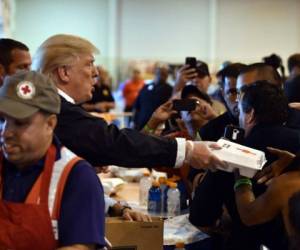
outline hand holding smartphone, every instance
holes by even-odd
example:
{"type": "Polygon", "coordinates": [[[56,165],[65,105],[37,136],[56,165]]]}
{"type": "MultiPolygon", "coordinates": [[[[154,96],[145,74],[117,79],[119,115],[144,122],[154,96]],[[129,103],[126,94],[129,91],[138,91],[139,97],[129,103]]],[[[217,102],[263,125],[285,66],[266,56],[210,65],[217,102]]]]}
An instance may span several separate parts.
{"type": "Polygon", "coordinates": [[[173,100],[173,110],[180,111],[192,111],[196,109],[197,101],[198,100],[192,99],[179,99],[177,100],[173,100]]]}
{"type": "Polygon", "coordinates": [[[189,65],[189,68],[193,68],[196,69],[197,65],[197,61],[195,57],[186,57],[185,62],[186,65],[189,65]]]}

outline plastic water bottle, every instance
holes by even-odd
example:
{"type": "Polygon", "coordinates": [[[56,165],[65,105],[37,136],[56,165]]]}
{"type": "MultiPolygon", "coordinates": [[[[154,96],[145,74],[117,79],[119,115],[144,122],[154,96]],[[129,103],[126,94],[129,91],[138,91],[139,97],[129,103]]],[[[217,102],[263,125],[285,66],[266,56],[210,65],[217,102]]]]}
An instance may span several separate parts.
{"type": "Polygon", "coordinates": [[[152,180],[150,176],[150,173],[146,172],[143,175],[143,176],[140,181],[139,190],[139,202],[141,206],[147,206],[148,196],[149,189],[150,189],[152,184],[152,180]]]}
{"type": "Polygon", "coordinates": [[[152,186],[149,191],[148,200],[148,211],[152,213],[160,213],[161,211],[161,190],[159,186],[160,186],[158,182],[157,181],[153,181],[152,186]]]}
{"type": "Polygon", "coordinates": [[[175,246],[175,249],[173,250],[185,250],[185,246],[184,242],[177,242],[175,246]]]}
{"type": "Polygon", "coordinates": [[[177,183],[177,187],[180,193],[180,209],[183,210],[188,208],[188,203],[189,197],[187,189],[185,184],[183,180],[180,176],[174,175],[169,179],[172,183],[173,182],[177,183]]]}
{"type": "Polygon", "coordinates": [[[167,212],[167,189],[168,191],[167,181],[166,177],[159,177],[159,180],[158,180],[160,184],[161,194],[161,213],[167,212]]]}
{"type": "Polygon", "coordinates": [[[168,216],[176,216],[180,214],[180,193],[178,189],[177,188],[177,184],[173,182],[170,182],[169,185],[169,189],[167,193],[167,208],[168,216]]]}

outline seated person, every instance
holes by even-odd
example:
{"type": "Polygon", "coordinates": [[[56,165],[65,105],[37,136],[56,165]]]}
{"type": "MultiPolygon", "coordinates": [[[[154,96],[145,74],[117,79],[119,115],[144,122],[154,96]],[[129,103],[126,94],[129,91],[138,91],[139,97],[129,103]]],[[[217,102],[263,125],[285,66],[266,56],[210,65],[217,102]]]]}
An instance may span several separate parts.
{"type": "MultiPolygon", "coordinates": [[[[284,191],[285,195],[281,195],[279,199],[278,198],[274,199],[280,202],[272,205],[280,204],[282,212],[285,216],[285,226],[289,233],[290,250],[299,250],[300,244],[300,195],[299,188],[296,189],[298,190],[289,196],[288,200],[288,204],[286,204],[284,199],[290,193],[284,191]]],[[[295,171],[299,171],[299,152],[295,155],[287,151],[277,149],[273,148],[267,148],[271,153],[278,156],[278,160],[266,167],[256,175],[257,183],[265,183],[268,185],[272,185],[273,178],[275,178],[281,175],[285,173],[289,175],[289,172],[296,173],[295,171]]],[[[297,186],[299,184],[291,180],[286,181],[291,184],[289,187],[297,186]]],[[[243,206],[244,202],[244,198],[242,201],[237,201],[239,204],[239,206],[243,206]]],[[[247,207],[248,200],[246,197],[245,201],[247,207]]],[[[277,185],[281,185],[277,180],[277,185]]],[[[289,192],[292,190],[288,188],[289,192]]],[[[299,182],[298,179],[297,177],[297,182],[299,182]]],[[[236,194],[239,196],[241,194],[236,194]]],[[[239,212],[243,213],[242,211],[239,212]]]]}
{"type": "Polygon", "coordinates": [[[196,86],[191,85],[187,85],[182,91],[181,96],[182,99],[191,99],[195,100],[197,104],[195,110],[191,111],[181,111],[181,117],[187,130],[189,137],[193,140],[197,140],[201,139],[198,133],[199,129],[206,124],[211,120],[215,119],[218,115],[213,108],[213,103],[209,96],[204,92],[200,91],[196,86]]]}
{"type": "Polygon", "coordinates": [[[158,108],[154,112],[144,128],[143,127],[143,132],[149,133],[153,133],[158,134],[157,131],[162,124],[166,123],[166,127],[168,126],[163,133],[165,135],[171,134],[173,136],[179,136],[187,138],[193,140],[199,140],[198,130],[203,126],[209,121],[217,117],[216,113],[212,107],[212,102],[209,96],[205,93],[201,92],[198,88],[193,85],[188,85],[184,87],[181,93],[181,99],[192,99],[196,101],[196,106],[194,110],[190,111],[180,111],[180,113],[174,110],[172,101],[169,101],[163,104],[158,108]],[[174,122],[172,115],[176,115],[176,121],[174,122]],[[180,132],[182,133],[175,133],[180,132]]]}
{"type": "Polygon", "coordinates": [[[104,230],[104,209],[103,188],[94,170],[89,163],[79,158],[66,148],[62,146],[53,133],[57,122],[57,115],[60,111],[60,99],[55,86],[47,77],[35,72],[22,72],[6,78],[0,90],[0,110],[3,120],[1,137],[0,184],[0,248],[11,249],[82,249],[96,249],[105,245],[104,230]]]}
{"type": "MultiPolygon", "coordinates": [[[[219,230],[219,221],[223,212],[223,205],[225,206],[232,220],[232,224],[229,237],[226,241],[225,245],[225,249],[260,249],[261,243],[272,249],[287,249],[287,243],[282,222],[279,217],[269,222],[252,227],[244,225],[237,211],[233,187],[234,183],[234,174],[216,170],[216,172],[208,172],[195,191],[195,196],[191,205],[190,214],[190,222],[197,226],[203,231],[213,234],[219,230]]],[[[265,81],[258,81],[253,84],[246,85],[242,87],[242,93],[239,102],[239,116],[240,126],[245,129],[245,145],[265,152],[267,160],[271,162],[276,159],[265,149],[270,146],[289,151],[293,153],[297,152],[300,147],[300,141],[298,132],[283,125],[287,117],[287,102],[284,96],[282,89],[265,81]]],[[[265,185],[254,182],[253,189],[256,196],[264,193],[266,189],[265,185]]]]}
{"type": "Polygon", "coordinates": [[[239,63],[233,63],[223,69],[220,73],[222,77],[221,76],[220,83],[221,86],[220,90],[223,98],[228,111],[224,113],[208,123],[200,129],[200,135],[203,140],[207,140],[216,141],[221,138],[224,134],[225,127],[228,125],[233,125],[238,126],[238,116],[237,97],[238,91],[236,86],[237,84],[237,78],[243,69],[245,69],[246,65],[239,63]]]}
{"type": "MultiPolygon", "coordinates": [[[[216,113],[212,107],[212,102],[210,98],[207,94],[200,91],[196,86],[192,85],[188,85],[183,88],[181,95],[181,99],[192,99],[196,101],[196,106],[195,110],[189,111],[180,111],[179,115],[181,118],[176,119],[175,124],[171,130],[166,129],[162,132],[165,136],[174,137],[183,137],[194,141],[201,140],[201,139],[198,133],[199,129],[209,121],[217,117],[216,113]]],[[[162,105],[155,111],[146,125],[143,130],[144,132],[149,133],[157,133],[158,128],[161,124],[165,123],[167,124],[171,123],[172,115],[179,113],[173,109],[173,105],[170,100],[162,105]]],[[[187,165],[179,169],[159,168],[159,171],[163,171],[171,175],[175,174],[181,177],[190,193],[191,193],[192,189],[192,183],[189,182],[187,178],[189,171],[189,166],[187,165]]]]}
{"type": "Polygon", "coordinates": [[[115,102],[111,92],[110,85],[110,78],[108,72],[103,68],[99,66],[97,68],[98,73],[98,77],[96,79],[96,83],[94,87],[93,95],[91,100],[81,105],[86,111],[97,112],[103,113],[108,112],[112,109],[115,108],[115,102]]]}
{"type": "MultiPolygon", "coordinates": [[[[293,196],[299,196],[300,186],[300,155],[293,159],[294,155],[288,152],[279,150],[271,149],[271,152],[277,153],[280,157],[277,161],[273,163],[273,168],[279,168],[283,169],[282,174],[272,179],[268,186],[266,192],[256,197],[253,192],[251,180],[245,177],[242,177],[236,174],[236,181],[234,186],[237,208],[241,219],[244,224],[249,226],[259,224],[265,223],[274,219],[279,215],[283,217],[286,233],[288,234],[290,241],[290,245],[295,245],[295,241],[299,241],[300,237],[299,228],[297,228],[297,221],[291,218],[300,217],[300,210],[295,210],[295,204],[293,196]]],[[[300,245],[298,244],[297,248],[292,249],[300,249],[300,245]]]]}

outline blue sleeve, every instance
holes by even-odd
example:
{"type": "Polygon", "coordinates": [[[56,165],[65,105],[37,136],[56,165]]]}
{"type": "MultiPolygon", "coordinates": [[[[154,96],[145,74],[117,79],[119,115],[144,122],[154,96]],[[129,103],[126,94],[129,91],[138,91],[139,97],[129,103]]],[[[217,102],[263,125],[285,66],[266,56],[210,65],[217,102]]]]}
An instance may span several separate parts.
{"type": "Polygon", "coordinates": [[[80,161],[73,168],[67,180],[63,195],[60,213],[60,217],[58,222],[59,236],[59,242],[60,246],[66,246],[74,244],[95,244],[99,246],[104,246],[105,244],[104,236],[105,232],[104,197],[103,187],[93,168],[85,161],[80,161]]]}

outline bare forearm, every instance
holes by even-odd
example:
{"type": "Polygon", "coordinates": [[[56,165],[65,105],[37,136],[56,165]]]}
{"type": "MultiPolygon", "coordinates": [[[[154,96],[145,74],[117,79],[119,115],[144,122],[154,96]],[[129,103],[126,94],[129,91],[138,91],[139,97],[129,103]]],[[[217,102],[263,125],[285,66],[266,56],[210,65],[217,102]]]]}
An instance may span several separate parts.
{"type": "Polygon", "coordinates": [[[252,191],[252,190],[251,186],[245,185],[244,186],[240,186],[236,191],[235,194],[236,202],[239,214],[243,223],[247,224],[248,225],[253,223],[254,225],[255,223],[253,216],[254,218],[252,211],[253,211],[252,207],[252,203],[255,201],[255,197],[252,191]]]}
{"type": "Polygon", "coordinates": [[[156,130],[161,123],[161,122],[154,118],[150,118],[150,119],[145,126],[142,131],[142,132],[146,133],[150,133],[151,134],[156,130]]]}

